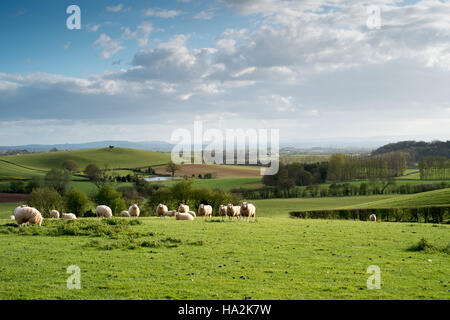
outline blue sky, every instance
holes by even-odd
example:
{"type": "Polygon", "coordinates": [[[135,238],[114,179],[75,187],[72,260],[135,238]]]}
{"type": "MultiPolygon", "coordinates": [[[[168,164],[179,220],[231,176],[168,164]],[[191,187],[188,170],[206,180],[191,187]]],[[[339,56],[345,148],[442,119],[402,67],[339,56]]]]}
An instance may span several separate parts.
{"type": "Polygon", "coordinates": [[[221,129],[253,128],[279,129],[282,142],[311,141],[356,141],[419,139],[450,139],[450,19],[450,1],[426,0],[397,1],[393,0],[362,1],[358,0],[240,0],[106,1],[2,0],[0,4],[0,145],[67,143],[117,139],[138,141],[157,140],[170,141],[171,133],[179,127],[191,129],[195,120],[202,120],[207,127],[221,129]],[[76,3],[81,9],[82,30],[68,30],[66,7],[76,3]],[[369,27],[369,5],[376,5],[380,13],[380,28],[369,27]]]}

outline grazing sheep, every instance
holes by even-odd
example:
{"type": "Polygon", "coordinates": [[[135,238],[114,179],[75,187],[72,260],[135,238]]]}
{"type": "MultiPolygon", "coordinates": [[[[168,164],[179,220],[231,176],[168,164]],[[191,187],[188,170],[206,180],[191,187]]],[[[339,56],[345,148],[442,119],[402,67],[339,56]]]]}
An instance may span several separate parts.
{"type": "Polygon", "coordinates": [[[140,215],[140,210],[137,204],[133,204],[133,205],[129,207],[128,211],[130,216],[133,217],[139,217],[140,215]]]}
{"type": "Polygon", "coordinates": [[[377,221],[377,218],[375,214],[372,214],[369,216],[369,220],[375,222],[377,221]]]}
{"type": "Polygon", "coordinates": [[[189,206],[182,204],[180,204],[178,211],[180,213],[187,213],[191,210],[189,210],[189,206]]]}
{"type": "Polygon", "coordinates": [[[75,214],[71,213],[62,213],[61,218],[61,219],[72,220],[76,220],[77,218],[75,214]]]}
{"type": "Polygon", "coordinates": [[[209,217],[210,219],[212,216],[212,206],[208,205],[200,204],[199,208],[198,209],[198,215],[201,216],[205,217],[205,219],[209,217]]]}
{"type": "Polygon", "coordinates": [[[227,207],[224,205],[220,205],[219,210],[219,214],[222,218],[222,221],[227,215],[227,207]]]}
{"type": "Polygon", "coordinates": [[[22,208],[28,207],[28,205],[22,205],[20,206],[16,208],[15,207],[14,213],[14,217],[16,215],[16,211],[17,212],[22,208]]]}
{"type": "Polygon", "coordinates": [[[121,214],[122,217],[130,217],[129,211],[122,211],[121,214]]]}
{"type": "Polygon", "coordinates": [[[232,204],[228,204],[227,209],[227,215],[230,219],[230,222],[234,216],[235,217],[239,220],[241,215],[240,214],[240,207],[238,206],[233,206],[232,204]]]}
{"type": "Polygon", "coordinates": [[[60,215],[60,213],[56,210],[52,210],[50,213],[50,217],[55,219],[59,219],[60,215]]]}
{"type": "Polygon", "coordinates": [[[247,218],[247,222],[249,222],[249,218],[253,218],[253,222],[255,222],[256,214],[256,209],[254,205],[252,204],[248,204],[247,202],[243,202],[241,206],[240,212],[242,216],[247,218]]]}
{"type": "Polygon", "coordinates": [[[96,208],[96,212],[98,217],[107,218],[112,218],[113,214],[112,213],[111,207],[110,209],[109,207],[104,205],[101,205],[96,208]]]}
{"type": "Polygon", "coordinates": [[[160,204],[159,204],[156,210],[156,214],[161,218],[165,217],[167,215],[168,211],[168,207],[166,205],[160,204]]]}
{"type": "Polygon", "coordinates": [[[15,220],[15,216],[10,216],[10,220],[15,220]]]}
{"type": "Polygon", "coordinates": [[[176,212],[175,217],[176,215],[176,220],[190,220],[190,221],[194,220],[194,216],[188,213],[184,213],[176,212]]]}
{"type": "Polygon", "coordinates": [[[172,211],[168,211],[165,216],[170,217],[174,217],[176,215],[176,211],[174,210],[170,210],[172,211]]]}
{"type": "Polygon", "coordinates": [[[26,206],[22,206],[17,208],[14,211],[14,215],[15,219],[19,226],[21,226],[25,223],[36,224],[40,227],[44,219],[43,218],[41,214],[37,209],[26,206]]]}

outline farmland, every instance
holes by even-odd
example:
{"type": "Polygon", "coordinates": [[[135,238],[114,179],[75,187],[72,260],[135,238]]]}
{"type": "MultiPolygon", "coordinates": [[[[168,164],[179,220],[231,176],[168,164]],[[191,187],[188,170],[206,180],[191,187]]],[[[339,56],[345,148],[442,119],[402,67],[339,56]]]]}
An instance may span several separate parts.
{"type": "MultiPolygon", "coordinates": [[[[1,250],[0,299],[449,299],[449,254],[440,251],[432,252],[413,251],[408,249],[424,237],[440,249],[449,243],[449,225],[441,225],[357,222],[351,221],[298,220],[280,218],[259,218],[256,224],[232,222],[204,222],[200,219],[192,222],[181,222],[167,219],[149,218],[140,219],[141,223],[112,236],[92,236],[52,234],[48,231],[56,221],[47,220],[37,235],[18,234],[5,225],[6,221],[0,222],[0,241],[6,250],[1,250]],[[67,290],[66,285],[66,267],[77,264],[81,271],[81,290],[67,290]],[[367,290],[366,283],[368,276],[366,270],[369,265],[378,265],[381,270],[381,290],[367,290]]],[[[59,222],[70,226],[80,224],[82,220],[73,222],[59,222]]],[[[97,223],[97,219],[91,219],[92,231],[97,223]]]]}
{"type": "MultiPolygon", "coordinates": [[[[407,195],[389,194],[358,196],[251,200],[257,207],[257,223],[229,222],[217,217],[205,222],[202,218],[183,222],[168,218],[142,217],[137,220],[115,218],[109,221],[92,218],[83,218],[73,221],[45,219],[42,228],[28,227],[20,229],[8,219],[15,207],[25,201],[10,195],[11,202],[0,201],[0,241],[5,250],[0,250],[0,299],[449,299],[450,274],[448,246],[450,242],[450,224],[405,223],[291,219],[289,211],[354,208],[375,208],[443,204],[450,204],[450,188],[407,195]],[[78,265],[81,271],[82,290],[68,290],[66,268],[71,265],[78,265]],[[367,267],[375,264],[381,268],[381,290],[367,290],[367,267]],[[423,249],[417,249],[422,237],[431,245],[423,249]]],[[[106,166],[116,174],[133,174],[133,169],[151,166],[160,174],[166,174],[165,165],[169,160],[168,155],[144,151],[115,148],[2,157],[0,172],[5,183],[12,179],[28,179],[35,175],[43,176],[50,169],[59,168],[64,160],[76,160],[81,168],[90,163],[106,166]]],[[[249,188],[263,187],[258,167],[240,166],[200,166],[183,166],[175,175],[188,177],[213,173],[214,179],[193,179],[193,186],[228,191],[236,187],[249,188]]],[[[91,195],[97,190],[95,184],[78,175],[72,176],[69,187],[91,195]]],[[[416,171],[407,171],[398,181],[421,184],[416,171]]],[[[132,187],[132,182],[110,182],[114,188],[126,186],[132,187]]],[[[177,181],[157,182],[158,185],[173,186],[177,181]]],[[[91,201],[90,210],[96,206],[91,201]]],[[[352,185],[363,181],[351,181],[352,185]]],[[[329,181],[321,186],[330,186],[329,181]]]]}

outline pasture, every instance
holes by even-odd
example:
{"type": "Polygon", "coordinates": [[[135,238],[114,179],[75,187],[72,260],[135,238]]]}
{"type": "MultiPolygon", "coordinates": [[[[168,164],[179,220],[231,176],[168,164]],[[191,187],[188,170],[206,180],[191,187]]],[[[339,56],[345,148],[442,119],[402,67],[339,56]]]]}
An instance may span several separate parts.
{"type": "MultiPolygon", "coordinates": [[[[65,160],[74,160],[78,165],[80,170],[84,169],[89,164],[95,164],[102,168],[106,165],[109,169],[124,168],[135,168],[149,166],[154,166],[166,164],[170,161],[170,155],[158,152],[144,150],[121,148],[116,148],[112,149],[106,148],[100,149],[88,149],[72,151],[45,152],[41,153],[28,154],[13,156],[0,156],[0,161],[6,161],[18,167],[24,167],[30,170],[38,170],[48,171],[53,168],[60,168],[62,164],[65,160]]],[[[0,171],[0,177],[2,177],[12,169],[4,168],[2,163],[0,171]]]]}
{"type": "Polygon", "coordinates": [[[0,221],[0,262],[0,299],[391,299],[449,299],[450,256],[440,249],[436,251],[415,251],[409,248],[425,237],[438,248],[448,246],[450,226],[444,225],[312,220],[262,217],[256,223],[222,222],[218,218],[206,223],[201,218],[191,222],[154,218],[140,218],[138,225],[123,219],[115,219],[110,222],[97,220],[57,221],[46,220],[41,228],[32,227],[19,230],[6,220],[0,221]],[[81,290],[66,289],[67,269],[72,264],[81,268],[81,290]],[[371,264],[381,268],[381,290],[368,290],[365,283],[370,275],[365,272],[371,264]]]}

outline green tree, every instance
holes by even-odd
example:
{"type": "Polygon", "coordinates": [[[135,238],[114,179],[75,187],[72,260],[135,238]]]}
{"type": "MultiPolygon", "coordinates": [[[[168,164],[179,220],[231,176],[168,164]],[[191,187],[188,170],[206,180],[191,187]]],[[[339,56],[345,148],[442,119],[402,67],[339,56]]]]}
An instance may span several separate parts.
{"type": "Polygon", "coordinates": [[[77,171],[78,167],[77,163],[73,160],[65,160],[62,164],[62,169],[69,171],[71,173],[73,173],[77,171]]]}
{"type": "Polygon", "coordinates": [[[68,171],[64,170],[56,169],[51,169],[46,175],[44,179],[45,181],[45,186],[49,188],[52,188],[59,192],[60,194],[64,194],[70,182],[70,175],[68,171]]]}
{"type": "Polygon", "coordinates": [[[89,206],[89,200],[85,193],[77,190],[71,190],[65,195],[64,199],[64,203],[66,211],[73,213],[78,216],[82,216],[87,210],[89,206]]]}
{"type": "Polygon", "coordinates": [[[41,176],[33,176],[26,186],[26,191],[27,193],[31,193],[34,189],[38,188],[42,188],[44,186],[44,182],[41,176]]]}
{"type": "Polygon", "coordinates": [[[63,200],[60,194],[56,190],[47,188],[36,188],[31,192],[29,202],[31,206],[39,210],[45,217],[49,217],[50,210],[57,210],[62,212],[63,208],[63,200]]]}
{"type": "Polygon", "coordinates": [[[90,180],[93,182],[96,182],[100,180],[102,173],[100,168],[95,164],[90,164],[85,167],[84,172],[89,179],[90,180]]]}
{"type": "Polygon", "coordinates": [[[173,178],[174,176],[176,171],[179,171],[181,168],[182,167],[178,165],[171,161],[171,163],[170,161],[166,168],[166,172],[170,172],[173,178]]]}
{"type": "Polygon", "coordinates": [[[11,181],[9,185],[9,192],[12,193],[25,193],[25,185],[23,181],[11,181]]]}
{"type": "Polygon", "coordinates": [[[105,184],[99,188],[97,192],[94,196],[94,200],[97,205],[105,205],[109,206],[112,210],[114,214],[118,214],[122,211],[126,209],[125,202],[123,198],[121,193],[108,184],[105,184]]]}

